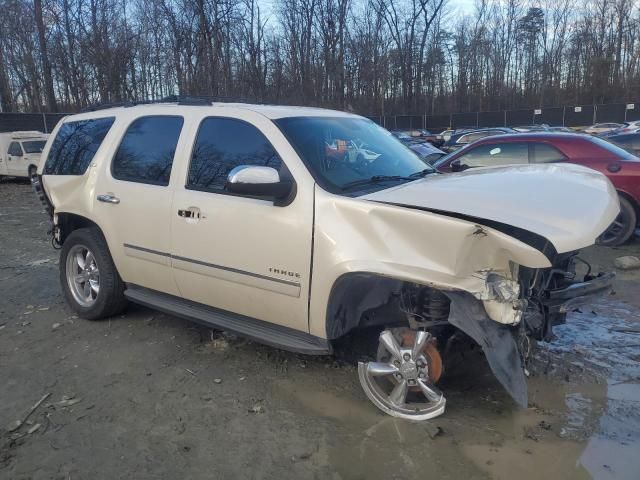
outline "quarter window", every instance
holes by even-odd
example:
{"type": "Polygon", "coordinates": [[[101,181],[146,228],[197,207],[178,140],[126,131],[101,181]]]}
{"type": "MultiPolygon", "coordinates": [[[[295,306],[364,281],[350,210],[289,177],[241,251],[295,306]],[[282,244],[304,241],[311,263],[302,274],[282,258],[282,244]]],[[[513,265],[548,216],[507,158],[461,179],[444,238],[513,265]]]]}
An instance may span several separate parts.
{"type": "Polygon", "coordinates": [[[22,156],[23,154],[22,149],[19,143],[17,142],[12,142],[9,146],[8,153],[9,155],[14,156],[22,156]]]}
{"type": "Polygon", "coordinates": [[[44,175],[83,175],[111,127],[114,121],[114,117],[96,119],[68,122],[61,126],[49,151],[43,171],[44,175]]]}
{"type": "Polygon", "coordinates": [[[459,157],[460,163],[472,167],[481,167],[520,164],[528,164],[528,143],[514,143],[506,142],[495,144],[484,144],[472,149],[467,153],[459,157]]]}
{"type": "Polygon", "coordinates": [[[269,141],[255,126],[241,120],[226,118],[209,117],[203,120],[199,129],[192,154],[186,187],[190,189],[217,192],[224,191],[228,174],[233,168],[242,165],[268,166],[280,171],[282,165],[282,161],[269,141]]]}
{"type": "Polygon", "coordinates": [[[177,144],[183,124],[183,118],[175,116],[149,116],[136,119],[128,128],[116,153],[112,165],[112,173],[114,178],[126,181],[164,186],[168,185],[177,144]]]}
{"type": "Polygon", "coordinates": [[[559,151],[554,147],[550,145],[541,143],[533,143],[533,163],[546,163],[557,162],[566,160],[566,157],[559,151]]]}

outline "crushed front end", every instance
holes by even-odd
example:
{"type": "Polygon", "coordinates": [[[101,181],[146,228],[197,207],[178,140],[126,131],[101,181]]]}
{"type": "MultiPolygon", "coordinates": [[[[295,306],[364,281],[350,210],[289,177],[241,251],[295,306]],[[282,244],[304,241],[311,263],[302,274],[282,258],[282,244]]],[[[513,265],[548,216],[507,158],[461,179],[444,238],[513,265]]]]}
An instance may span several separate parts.
{"type": "Polygon", "coordinates": [[[534,269],[520,266],[518,273],[519,282],[522,290],[522,297],[526,305],[522,319],[524,329],[527,335],[538,340],[551,341],[553,337],[553,326],[564,323],[567,313],[583,305],[592,303],[595,298],[608,294],[612,288],[612,283],[615,276],[613,272],[593,274],[590,265],[579,257],[577,251],[555,255],[552,268],[534,269]],[[576,269],[577,264],[583,264],[587,272],[579,276],[576,269]]]}
{"type": "Polygon", "coordinates": [[[474,339],[482,348],[495,376],[515,400],[523,406],[527,406],[527,391],[525,377],[528,373],[527,365],[531,351],[531,340],[553,341],[553,327],[565,322],[567,313],[583,305],[590,304],[598,297],[610,293],[615,275],[613,272],[593,274],[590,265],[578,256],[578,251],[554,255],[550,268],[530,268],[512,264],[509,278],[490,272],[486,274],[486,291],[473,295],[466,292],[444,292],[450,301],[449,322],[474,339]],[[583,264],[585,273],[579,274],[576,268],[577,264],[583,264]]]}

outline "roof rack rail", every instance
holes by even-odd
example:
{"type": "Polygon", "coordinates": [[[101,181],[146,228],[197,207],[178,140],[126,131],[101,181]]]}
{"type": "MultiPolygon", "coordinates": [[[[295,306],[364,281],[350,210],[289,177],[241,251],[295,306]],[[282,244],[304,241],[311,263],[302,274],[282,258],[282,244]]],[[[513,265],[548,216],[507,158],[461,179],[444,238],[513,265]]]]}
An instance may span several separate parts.
{"type": "Polygon", "coordinates": [[[160,99],[114,102],[100,103],[88,106],[80,110],[80,112],[89,112],[113,108],[122,107],[126,108],[135,106],[162,103],[177,103],[178,105],[201,106],[210,106],[213,102],[230,103],[247,103],[251,104],[264,103],[256,99],[250,99],[239,97],[224,96],[176,95],[170,95],[160,99]]]}

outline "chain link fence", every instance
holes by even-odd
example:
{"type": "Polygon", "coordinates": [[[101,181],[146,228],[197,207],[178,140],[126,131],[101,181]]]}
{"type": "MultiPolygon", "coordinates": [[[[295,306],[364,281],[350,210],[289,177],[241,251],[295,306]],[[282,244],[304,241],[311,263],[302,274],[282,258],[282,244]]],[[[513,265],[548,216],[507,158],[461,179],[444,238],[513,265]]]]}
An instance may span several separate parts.
{"type": "Polygon", "coordinates": [[[640,103],[636,104],[621,104],[587,105],[532,109],[510,110],[483,112],[457,113],[445,115],[413,115],[373,116],[367,117],[390,130],[418,128],[437,131],[449,128],[464,128],[509,127],[539,124],[547,124],[552,126],[585,127],[596,123],[611,122],[621,123],[629,121],[640,120],[640,103]]]}
{"type": "Polygon", "coordinates": [[[68,114],[60,113],[0,113],[0,133],[4,132],[23,131],[39,131],[45,133],[50,133],[59,121],[68,114]]]}
{"type": "MultiPolygon", "coordinates": [[[[418,128],[437,131],[449,128],[464,128],[509,127],[522,125],[545,124],[556,126],[581,127],[604,122],[622,122],[640,120],[640,103],[636,104],[618,104],[588,105],[529,109],[430,115],[403,115],[369,116],[372,120],[390,130],[397,130],[418,128]]],[[[35,130],[47,133],[51,132],[60,119],[67,115],[62,113],[0,113],[0,132],[8,132],[24,130],[35,130]]]]}

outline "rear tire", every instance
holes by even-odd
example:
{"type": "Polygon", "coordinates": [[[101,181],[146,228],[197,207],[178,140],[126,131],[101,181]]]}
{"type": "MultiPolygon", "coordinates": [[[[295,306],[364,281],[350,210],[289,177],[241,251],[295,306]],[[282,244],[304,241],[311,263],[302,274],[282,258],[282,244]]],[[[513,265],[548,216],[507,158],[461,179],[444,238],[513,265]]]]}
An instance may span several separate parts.
{"type": "Polygon", "coordinates": [[[31,177],[37,173],[37,167],[32,165],[28,168],[28,178],[31,179],[31,177]]]}
{"type": "Polygon", "coordinates": [[[624,197],[619,195],[620,209],[620,213],[612,224],[599,238],[597,243],[606,246],[619,246],[625,243],[635,231],[637,224],[637,216],[634,207],[629,200],[624,197]]]}
{"type": "Polygon", "coordinates": [[[125,286],[117,271],[112,259],[105,239],[100,231],[96,227],[76,229],[67,237],[61,250],[60,259],[60,282],[66,302],[80,317],[90,320],[97,320],[112,316],[122,312],[127,305],[127,301],[124,295],[125,286]]]}

